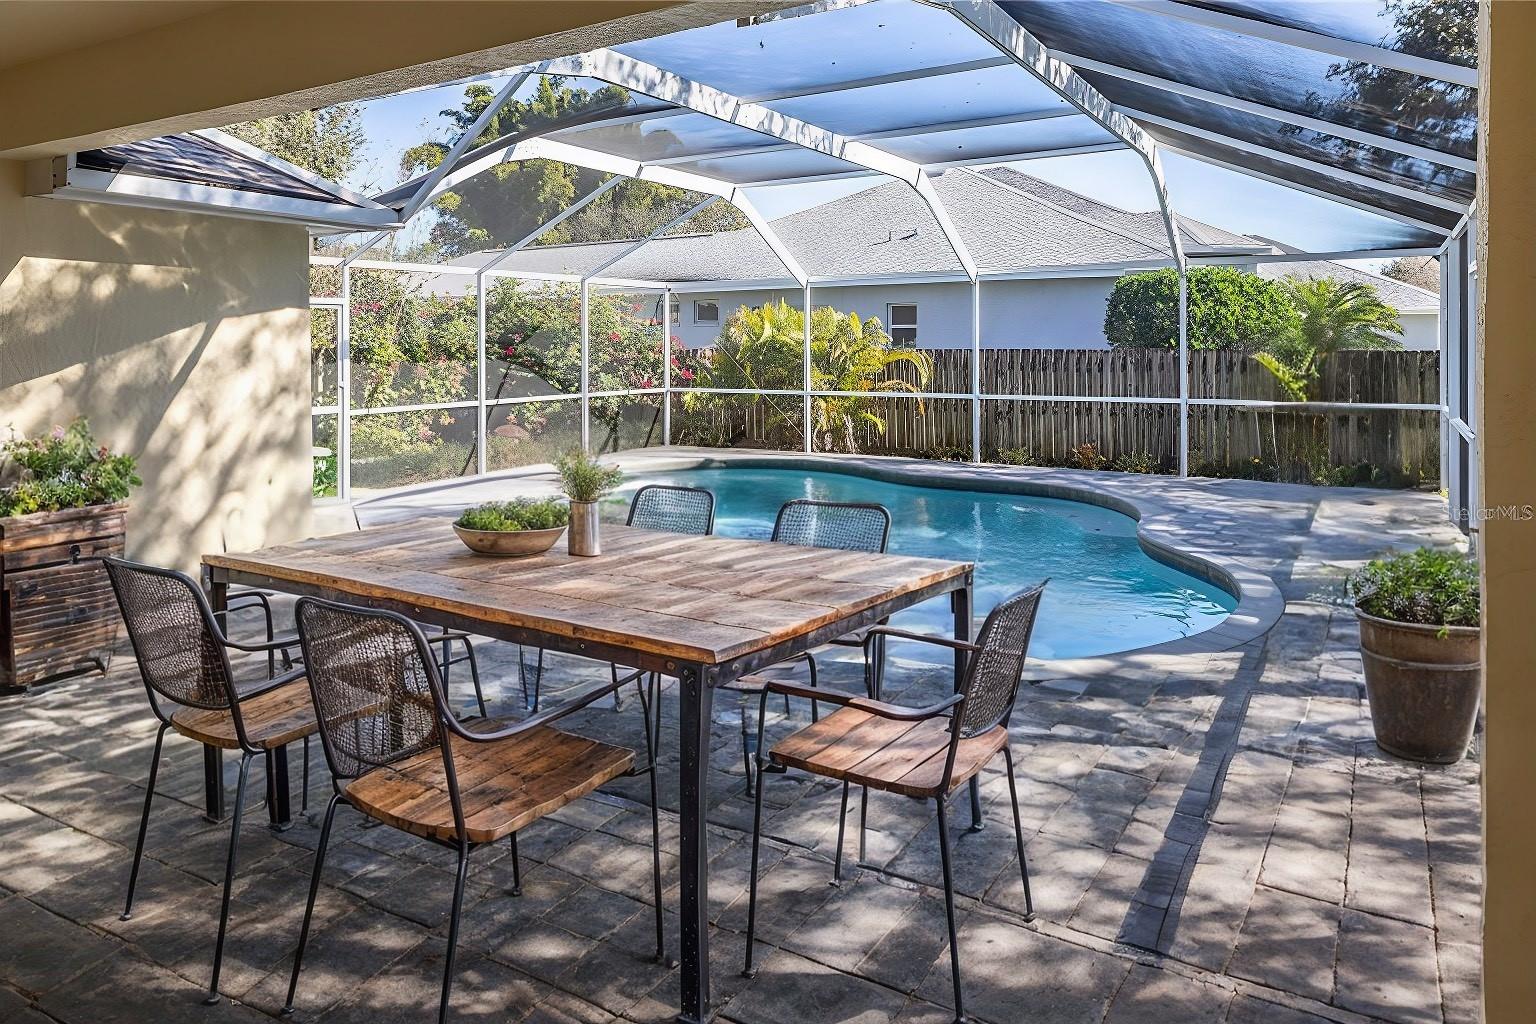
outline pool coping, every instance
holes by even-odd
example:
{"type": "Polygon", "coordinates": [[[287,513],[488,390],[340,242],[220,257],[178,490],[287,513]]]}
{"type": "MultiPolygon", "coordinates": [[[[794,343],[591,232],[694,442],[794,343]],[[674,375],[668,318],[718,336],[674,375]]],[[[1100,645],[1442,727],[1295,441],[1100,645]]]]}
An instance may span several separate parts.
{"type": "MultiPolygon", "coordinates": [[[[1171,531],[1181,509],[1140,493],[1135,501],[1094,485],[1105,477],[1125,477],[1129,474],[970,464],[892,456],[789,453],[754,450],[732,450],[676,446],[622,451],[609,457],[631,472],[661,472],[734,466],[838,472],[891,483],[1054,498],[1091,504],[1124,514],[1135,521],[1137,541],[1150,557],[1224,589],[1238,600],[1228,617],[1209,629],[1162,643],[1089,657],[1069,659],[1038,659],[1057,673],[1069,675],[1103,673],[1106,659],[1221,653],[1266,635],[1283,614],[1285,602],[1278,586],[1267,574],[1228,554],[1194,548],[1183,538],[1177,545],[1158,534],[1171,531]]],[[[543,477],[549,486],[552,468],[547,463],[378,495],[358,503],[360,507],[423,492],[444,492],[458,486],[474,486],[490,479],[527,480],[543,477]]]]}

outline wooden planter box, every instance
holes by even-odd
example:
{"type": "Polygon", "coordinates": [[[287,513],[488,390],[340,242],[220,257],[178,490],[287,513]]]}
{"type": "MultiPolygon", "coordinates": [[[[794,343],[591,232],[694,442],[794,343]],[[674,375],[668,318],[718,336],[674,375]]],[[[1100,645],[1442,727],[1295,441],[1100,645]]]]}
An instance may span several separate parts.
{"type": "Polygon", "coordinates": [[[72,563],[72,550],[77,547],[81,556],[123,554],[127,502],[11,517],[0,517],[0,693],[20,692],[41,681],[92,670],[106,671],[111,650],[119,634],[120,618],[110,583],[102,566],[97,562],[72,563]]]}

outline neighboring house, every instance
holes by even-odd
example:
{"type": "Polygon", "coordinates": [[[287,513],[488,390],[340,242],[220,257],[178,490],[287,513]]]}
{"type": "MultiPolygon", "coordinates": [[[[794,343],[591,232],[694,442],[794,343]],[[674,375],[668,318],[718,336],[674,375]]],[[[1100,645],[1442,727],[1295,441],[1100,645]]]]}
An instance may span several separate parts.
{"type": "MultiPolygon", "coordinates": [[[[950,170],[933,183],[978,268],[1009,275],[981,283],[981,343],[984,348],[1105,348],[1103,325],[1106,301],[1118,276],[1168,263],[1168,242],[1160,213],[1124,211],[1007,167],[950,170]]],[[[891,182],[774,220],[773,230],[811,277],[860,278],[860,283],[813,287],[812,303],[880,318],[895,339],[934,349],[971,346],[971,291],[946,237],[924,203],[905,183],[891,182]]],[[[743,229],[711,234],[664,236],[625,254],[636,243],[627,241],[529,247],[499,261],[498,272],[590,273],[600,267],[604,277],[673,282],[672,332],[691,348],[712,345],[724,320],[737,308],[782,299],[799,306],[802,291],[756,230],[743,229]]],[[[1266,276],[1329,276],[1369,280],[1403,315],[1406,345],[1435,348],[1438,299],[1433,293],[1332,262],[1262,264],[1263,256],[1294,251],[1269,240],[1237,234],[1179,216],[1182,245],[1189,256],[1255,257],[1242,267],[1266,276]]],[[[494,251],[469,254],[452,262],[477,268],[500,255],[494,251]]],[[[444,275],[431,284],[440,293],[464,289],[465,281],[444,275]]]]}

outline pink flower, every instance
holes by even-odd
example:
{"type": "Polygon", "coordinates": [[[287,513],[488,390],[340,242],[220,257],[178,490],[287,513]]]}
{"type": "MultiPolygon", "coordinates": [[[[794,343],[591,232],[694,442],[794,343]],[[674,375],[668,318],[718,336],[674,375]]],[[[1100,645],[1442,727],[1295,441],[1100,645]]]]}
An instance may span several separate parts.
{"type": "Polygon", "coordinates": [[[513,333],[511,336],[511,340],[515,343],[519,343],[524,340],[524,335],[521,333],[513,333]]]}
{"type": "Polygon", "coordinates": [[[650,377],[646,377],[640,382],[639,387],[643,389],[648,389],[655,386],[653,381],[650,377]]]}
{"type": "Polygon", "coordinates": [[[694,380],[694,375],[693,371],[687,368],[680,368],[679,373],[680,377],[686,382],[690,382],[694,380]]]}
{"type": "Polygon", "coordinates": [[[618,342],[621,338],[621,334],[617,331],[613,331],[608,334],[608,340],[611,342],[618,342]]]}
{"type": "Polygon", "coordinates": [[[639,303],[632,304],[632,311],[637,314],[643,311],[643,305],[639,303]]]}
{"type": "Polygon", "coordinates": [[[504,350],[504,354],[508,357],[513,357],[515,354],[515,346],[511,345],[507,345],[504,350]]]}
{"type": "Polygon", "coordinates": [[[62,440],[66,434],[65,428],[60,425],[55,425],[51,432],[51,437],[55,440],[62,440]]]}

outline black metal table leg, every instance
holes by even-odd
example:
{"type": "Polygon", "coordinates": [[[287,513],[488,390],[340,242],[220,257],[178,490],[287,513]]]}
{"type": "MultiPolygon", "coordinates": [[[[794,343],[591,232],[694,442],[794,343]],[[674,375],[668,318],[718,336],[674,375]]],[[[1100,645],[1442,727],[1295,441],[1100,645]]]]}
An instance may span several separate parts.
{"type": "MultiPolygon", "coordinates": [[[[205,801],[205,817],[211,821],[223,821],[227,816],[222,771],[222,754],[219,748],[211,745],[204,745],[205,801]]],[[[210,604],[216,616],[227,612],[228,581],[209,573],[208,587],[210,604]]]]}
{"type": "Polygon", "coordinates": [[[292,827],[288,751],[286,745],[269,750],[266,757],[267,793],[269,820],[272,828],[278,831],[284,831],[292,827]]]}
{"type": "Polygon", "coordinates": [[[713,689],[704,679],[699,666],[689,665],[679,669],[680,717],[680,885],[681,1005],[678,1021],[682,1024],[704,1024],[711,1019],[708,934],[708,856],[705,823],[707,807],[707,774],[713,689]]]}
{"type": "MultiPolygon", "coordinates": [[[[973,576],[967,575],[964,587],[953,592],[951,598],[954,617],[954,635],[957,640],[969,641],[973,639],[973,601],[974,581],[973,576]]],[[[981,805],[979,776],[973,776],[969,784],[969,793],[972,812],[971,831],[980,831],[984,826],[981,805]]],[[[958,688],[964,675],[970,653],[956,648],[955,655],[955,681],[958,688]]]]}

